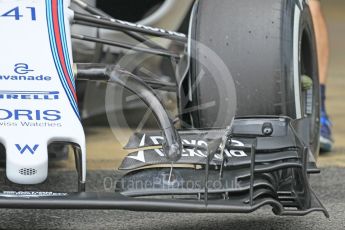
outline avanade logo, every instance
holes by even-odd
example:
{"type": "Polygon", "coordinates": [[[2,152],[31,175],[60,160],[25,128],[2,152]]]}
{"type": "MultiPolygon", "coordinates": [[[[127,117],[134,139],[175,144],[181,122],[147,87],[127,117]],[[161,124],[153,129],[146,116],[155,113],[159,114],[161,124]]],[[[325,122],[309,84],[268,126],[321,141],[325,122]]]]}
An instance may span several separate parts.
{"type": "Polygon", "coordinates": [[[0,74],[0,80],[2,80],[9,81],[7,80],[14,81],[50,81],[52,78],[49,76],[47,76],[42,74],[38,75],[32,74],[29,73],[34,72],[34,70],[30,69],[28,64],[24,63],[18,63],[14,65],[14,73],[16,74],[0,74]]]}

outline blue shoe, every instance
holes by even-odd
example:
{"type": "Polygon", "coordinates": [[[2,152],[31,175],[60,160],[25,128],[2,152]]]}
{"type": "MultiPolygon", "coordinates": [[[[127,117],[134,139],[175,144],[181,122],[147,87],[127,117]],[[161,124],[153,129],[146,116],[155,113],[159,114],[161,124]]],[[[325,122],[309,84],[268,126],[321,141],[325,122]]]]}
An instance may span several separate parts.
{"type": "Polygon", "coordinates": [[[323,152],[331,152],[333,147],[334,141],[333,142],[331,127],[332,129],[332,124],[326,113],[322,112],[321,117],[321,123],[320,142],[320,151],[323,152]]]}

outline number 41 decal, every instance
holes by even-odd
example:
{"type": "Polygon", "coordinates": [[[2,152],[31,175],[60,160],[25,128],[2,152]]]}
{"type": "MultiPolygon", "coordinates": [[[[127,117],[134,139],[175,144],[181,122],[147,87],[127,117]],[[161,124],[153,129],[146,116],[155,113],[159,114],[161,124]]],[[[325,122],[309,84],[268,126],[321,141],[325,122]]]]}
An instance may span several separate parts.
{"type": "MultiPolygon", "coordinates": [[[[12,17],[16,20],[20,20],[22,16],[23,17],[26,16],[21,14],[21,9],[18,7],[16,7],[8,11],[1,15],[1,17],[12,17]]],[[[31,19],[32,21],[36,21],[36,12],[35,7],[26,7],[25,9],[31,13],[31,19]]]]}

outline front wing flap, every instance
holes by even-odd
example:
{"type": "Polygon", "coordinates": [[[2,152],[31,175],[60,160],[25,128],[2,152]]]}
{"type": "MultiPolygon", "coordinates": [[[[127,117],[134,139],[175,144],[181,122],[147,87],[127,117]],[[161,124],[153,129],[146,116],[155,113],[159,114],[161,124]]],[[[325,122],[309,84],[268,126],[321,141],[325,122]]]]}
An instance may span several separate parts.
{"type": "Polygon", "coordinates": [[[275,214],[288,215],[297,215],[306,214],[313,211],[322,211],[328,217],[327,212],[315,195],[309,183],[307,170],[310,152],[294,128],[296,121],[292,124],[292,119],[279,117],[263,118],[237,118],[233,124],[232,133],[228,140],[223,155],[220,148],[213,154],[206,150],[209,140],[221,138],[227,130],[197,130],[179,131],[184,147],[181,159],[173,164],[167,160],[160,147],[164,140],[160,132],[135,133],[130,139],[125,148],[129,150],[138,149],[126,157],[119,168],[127,172],[118,182],[116,191],[126,196],[133,197],[141,197],[146,196],[151,197],[172,196],[174,200],[196,200],[200,202],[206,202],[207,207],[215,202],[222,200],[235,210],[245,209],[253,207],[257,204],[272,204],[275,214]],[[268,136],[262,129],[268,122],[273,130],[268,136]]]}

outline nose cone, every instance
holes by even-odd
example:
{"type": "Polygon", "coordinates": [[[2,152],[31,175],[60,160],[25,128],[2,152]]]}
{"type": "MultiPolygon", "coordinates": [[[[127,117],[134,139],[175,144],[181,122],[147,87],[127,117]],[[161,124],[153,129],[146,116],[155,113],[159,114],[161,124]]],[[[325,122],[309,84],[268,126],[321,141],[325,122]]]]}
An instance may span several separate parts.
{"type": "Polygon", "coordinates": [[[36,184],[41,183],[45,181],[48,175],[48,159],[47,144],[39,144],[6,144],[6,175],[9,180],[15,183],[20,184],[36,184]]]}

